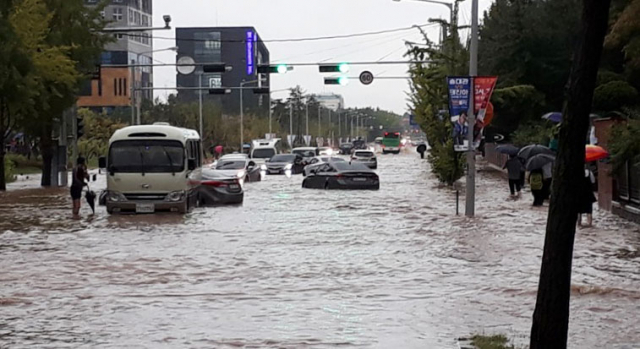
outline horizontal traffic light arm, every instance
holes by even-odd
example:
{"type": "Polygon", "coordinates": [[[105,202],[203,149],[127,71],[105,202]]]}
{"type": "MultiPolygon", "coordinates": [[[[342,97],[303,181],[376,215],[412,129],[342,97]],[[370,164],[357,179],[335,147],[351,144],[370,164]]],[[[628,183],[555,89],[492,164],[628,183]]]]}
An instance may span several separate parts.
{"type": "Polygon", "coordinates": [[[289,71],[293,70],[293,67],[289,65],[285,64],[280,64],[276,65],[259,65],[258,68],[258,73],[263,74],[283,74],[288,72],[289,71]]]}

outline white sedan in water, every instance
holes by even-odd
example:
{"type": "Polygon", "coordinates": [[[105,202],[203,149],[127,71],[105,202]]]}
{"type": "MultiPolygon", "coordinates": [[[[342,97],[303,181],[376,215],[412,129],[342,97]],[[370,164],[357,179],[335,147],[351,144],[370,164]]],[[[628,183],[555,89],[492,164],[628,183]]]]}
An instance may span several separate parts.
{"type": "Polygon", "coordinates": [[[313,168],[315,168],[324,163],[331,162],[346,162],[345,158],[339,157],[321,156],[317,156],[310,160],[306,166],[304,168],[303,172],[303,176],[307,176],[313,168]]]}

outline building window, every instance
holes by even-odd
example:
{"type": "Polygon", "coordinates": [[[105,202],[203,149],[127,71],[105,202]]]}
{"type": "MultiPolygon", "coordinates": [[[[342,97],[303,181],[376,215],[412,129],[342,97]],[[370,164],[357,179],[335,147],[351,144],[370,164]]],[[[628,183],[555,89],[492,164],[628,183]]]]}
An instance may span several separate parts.
{"type": "Polygon", "coordinates": [[[134,22],[134,11],[133,9],[129,9],[128,12],[128,22],[129,24],[133,24],[134,22]]]}
{"type": "Polygon", "coordinates": [[[221,36],[220,32],[202,32],[200,33],[195,33],[194,37],[195,43],[195,55],[201,57],[205,57],[211,61],[221,61],[221,36]]]}
{"type": "Polygon", "coordinates": [[[127,85],[127,78],[124,78],[123,81],[123,95],[126,96],[127,96],[127,90],[128,92],[127,85]]]}
{"type": "Polygon", "coordinates": [[[135,19],[134,23],[137,25],[140,25],[141,23],[141,14],[139,12],[135,11],[134,16],[135,14],[135,19]]]}
{"type": "Polygon", "coordinates": [[[113,20],[118,22],[122,20],[123,18],[123,8],[119,7],[115,7],[113,10],[113,20]]]}
{"type": "Polygon", "coordinates": [[[142,26],[147,27],[149,26],[149,16],[145,15],[142,15],[142,26]]]}

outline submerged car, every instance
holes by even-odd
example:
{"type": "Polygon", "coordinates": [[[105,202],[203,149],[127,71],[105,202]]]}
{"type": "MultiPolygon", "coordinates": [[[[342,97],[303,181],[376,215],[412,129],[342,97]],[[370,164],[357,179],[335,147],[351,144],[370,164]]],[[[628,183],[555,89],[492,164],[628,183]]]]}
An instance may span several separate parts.
{"type": "Polygon", "coordinates": [[[313,158],[319,155],[319,153],[318,148],[312,147],[298,147],[300,148],[295,148],[292,150],[292,154],[296,154],[301,156],[303,159],[303,161],[307,162],[313,158]]]}
{"type": "Polygon", "coordinates": [[[199,203],[203,205],[232,204],[240,204],[243,202],[244,192],[240,181],[242,180],[236,176],[230,176],[222,171],[211,169],[203,169],[201,184],[199,188],[199,203]]]}
{"type": "Polygon", "coordinates": [[[365,165],[372,169],[377,169],[377,160],[376,156],[374,152],[369,150],[355,150],[351,158],[351,163],[360,163],[365,165]]]}
{"type": "Polygon", "coordinates": [[[374,190],[378,190],[380,186],[379,177],[375,172],[363,164],[355,163],[351,164],[346,162],[331,162],[324,163],[316,168],[312,169],[302,183],[302,188],[323,189],[351,189],[374,190]]]}
{"type": "Polygon", "coordinates": [[[341,143],[339,147],[339,152],[344,155],[349,155],[352,153],[354,146],[352,143],[341,143]]]}
{"type": "Polygon", "coordinates": [[[215,170],[220,173],[229,177],[235,177],[248,182],[254,182],[262,180],[261,168],[253,161],[246,158],[236,158],[230,158],[218,160],[215,166],[215,170]]]}
{"type": "Polygon", "coordinates": [[[309,174],[311,170],[315,168],[324,163],[331,162],[346,162],[345,158],[339,157],[318,156],[310,160],[306,166],[304,167],[303,174],[305,176],[309,174]]]}
{"type": "Polygon", "coordinates": [[[304,166],[303,159],[300,155],[294,154],[280,154],[274,156],[266,162],[266,173],[271,175],[276,174],[297,174],[302,173],[304,166]]]}

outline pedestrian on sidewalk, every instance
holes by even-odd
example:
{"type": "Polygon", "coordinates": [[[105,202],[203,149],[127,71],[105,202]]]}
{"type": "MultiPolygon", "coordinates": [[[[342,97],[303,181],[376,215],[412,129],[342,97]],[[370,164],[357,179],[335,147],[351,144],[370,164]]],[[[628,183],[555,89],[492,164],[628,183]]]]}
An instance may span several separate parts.
{"type": "Polygon", "coordinates": [[[587,219],[587,223],[586,227],[592,227],[593,225],[592,212],[593,214],[593,205],[597,200],[594,194],[593,188],[595,183],[595,177],[590,169],[586,165],[585,168],[584,176],[581,180],[581,188],[579,200],[578,214],[578,221],[577,223],[578,227],[582,227],[582,215],[586,214],[587,219]]]}
{"type": "Polygon", "coordinates": [[[548,200],[550,198],[551,192],[553,168],[553,163],[551,162],[549,163],[548,163],[542,167],[543,177],[543,192],[544,200],[548,200]]]}
{"type": "Polygon", "coordinates": [[[532,194],[534,199],[533,204],[534,207],[538,207],[543,205],[544,201],[544,197],[543,186],[544,188],[543,179],[543,174],[541,169],[531,170],[529,177],[529,181],[532,194]]]}
{"type": "Polygon", "coordinates": [[[521,161],[513,153],[509,158],[504,165],[502,169],[507,169],[508,173],[509,189],[510,189],[511,197],[515,197],[517,192],[518,198],[521,194],[521,177],[524,172],[524,168],[521,161]]]}
{"type": "Polygon", "coordinates": [[[80,211],[81,205],[82,193],[83,187],[88,185],[85,181],[89,179],[89,176],[85,162],[85,157],[78,157],[77,161],[77,165],[73,168],[72,173],[72,183],[70,189],[70,194],[72,199],[73,205],[72,211],[75,218],[78,216],[80,211]]]}

